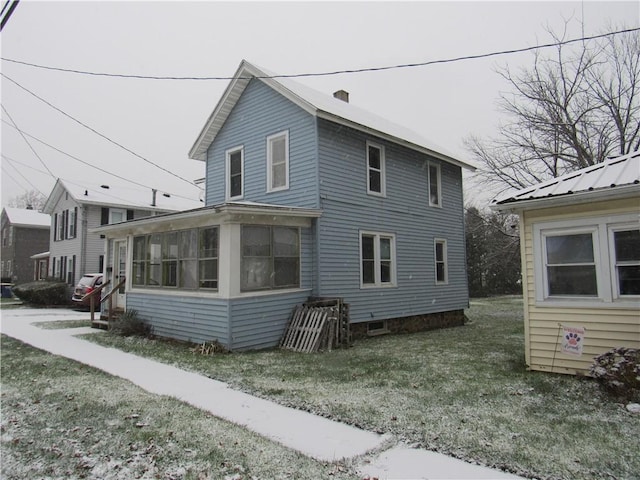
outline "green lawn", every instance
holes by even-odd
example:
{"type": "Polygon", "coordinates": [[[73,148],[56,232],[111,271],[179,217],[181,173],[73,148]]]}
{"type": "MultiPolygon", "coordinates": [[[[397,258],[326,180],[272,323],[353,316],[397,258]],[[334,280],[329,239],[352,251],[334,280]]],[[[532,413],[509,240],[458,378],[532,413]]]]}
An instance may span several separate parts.
{"type": "Polygon", "coordinates": [[[383,336],[356,342],[352,348],[317,354],[300,354],[277,350],[204,356],[195,354],[186,345],[158,340],[118,337],[108,334],[88,335],[93,341],[153,358],[225,381],[238,388],[283,404],[310,411],[373,431],[389,433],[412,444],[523,475],[540,478],[623,479],[637,478],[640,471],[640,416],[631,414],[621,405],[604,396],[592,380],[568,376],[526,371],[524,360],[522,302],[516,296],[473,301],[467,313],[470,322],[463,327],[407,335],[383,336]]]}

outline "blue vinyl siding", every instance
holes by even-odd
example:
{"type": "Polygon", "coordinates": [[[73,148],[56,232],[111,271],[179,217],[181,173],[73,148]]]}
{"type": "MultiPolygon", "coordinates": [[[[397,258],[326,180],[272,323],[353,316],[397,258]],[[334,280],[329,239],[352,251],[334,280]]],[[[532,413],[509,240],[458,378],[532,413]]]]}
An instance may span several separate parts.
{"type": "Polygon", "coordinates": [[[358,322],[461,309],[468,307],[463,218],[462,182],[460,168],[433,160],[441,166],[442,208],[428,206],[427,156],[410,150],[325,121],[319,121],[319,147],[322,209],[324,214],[319,220],[319,296],[342,296],[350,305],[351,322],[358,322]],[[396,241],[396,261],[397,287],[360,289],[359,230],[394,234],[396,241]],[[367,196],[366,173],[366,143],[368,139],[384,146],[386,162],[386,197],[367,196]],[[435,285],[434,238],[447,239],[449,281],[447,285],[435,285]]]}
{"type": "Polygon", "coordinates": [[[248,85],[229,116],[225,124],[208,150],[206,166],[207,188],[206,206],[225,202],[225,151],[231,148],[244,146],[244,185],[243,200],[264,203],[315,208],[318,204],[318,191],[316,153],[317,149],[315,118],[289,101],[259,80],[253,79],[248,85]],[[289,189],[267,193],[267,137],[289,129],[289,189]]]}
{"type": "Polygon", "coordinates": [[[134,292],[127,292],[127,310],[136,310],[141,318],[150,322],[156,335],[196,343],[209,342],[216,340],[227,346],[229,337],[228,326],[228,301],[214,298],[178,296],[173,295],[167,296],[134,292]]]}
{"type": "Polygon", "coordinates": [[[241,350],[267,348],[277,346],[286,328],[294,307],[303,303],[311,293],[310,291],[298,291],[278,294],[274,293],[264,296],[230,299],[230,310],[232,317],[232,345],[234,350],[241,350]]]}

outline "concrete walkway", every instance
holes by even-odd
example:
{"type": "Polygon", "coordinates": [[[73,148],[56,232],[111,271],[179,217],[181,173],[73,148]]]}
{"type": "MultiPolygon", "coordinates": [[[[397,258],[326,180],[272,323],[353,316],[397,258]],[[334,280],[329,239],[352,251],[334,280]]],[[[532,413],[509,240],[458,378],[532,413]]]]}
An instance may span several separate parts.
{"type": "Polygon", "coordinates": [[[168,365],[79,339],[74,335],[99,332],[88,327],[69,329],[42,329],[32,324],[37,322],[68,320],[89,320],[88,314],[64,309],[10,309],[1,311],[0,332],[40,349],[74,360],[128,380],[151,393],[171,396],[250,430],[319,461],[331,461],[359,458],[360,466],[358,470],[359,475],[387,479],[516,479],[520,477],[468,463],[433,452],[410,448],[397,442],[390,436],[376,434],[295,409],[290,408],[231,389],[224,383],[168,365]]]}

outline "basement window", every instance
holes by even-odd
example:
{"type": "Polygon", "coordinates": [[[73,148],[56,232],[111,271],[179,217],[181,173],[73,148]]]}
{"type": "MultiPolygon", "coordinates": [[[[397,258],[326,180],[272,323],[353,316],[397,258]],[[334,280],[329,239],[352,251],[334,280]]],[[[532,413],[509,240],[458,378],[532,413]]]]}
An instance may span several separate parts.
{"type": "Polygon", "coordinates": [[[379,321],[367,322],[367,335],[373,336],[378,335],[389,333],[387,326],[387,320],[381,320],[379,321]]]}

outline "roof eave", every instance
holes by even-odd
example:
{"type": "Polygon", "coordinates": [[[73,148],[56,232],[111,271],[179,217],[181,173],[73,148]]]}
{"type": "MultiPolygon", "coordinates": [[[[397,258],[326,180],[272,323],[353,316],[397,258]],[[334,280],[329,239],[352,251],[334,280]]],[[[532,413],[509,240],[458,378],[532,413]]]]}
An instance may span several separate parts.
{"type": "Polygon", "coordinates": [[[637,195],[640,199],[640,184],[631,184],[604,189],[579,192],[560,195],[522,200],[510,201],[506,200],[501,203],[489,205],[492,210],[501,212],[508,211],[512,212],[563,206],[587,203],[595,201],[601,201],[631,198],[637,195]]]}

